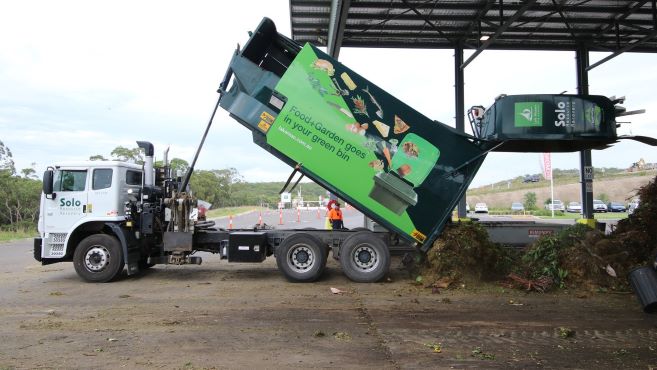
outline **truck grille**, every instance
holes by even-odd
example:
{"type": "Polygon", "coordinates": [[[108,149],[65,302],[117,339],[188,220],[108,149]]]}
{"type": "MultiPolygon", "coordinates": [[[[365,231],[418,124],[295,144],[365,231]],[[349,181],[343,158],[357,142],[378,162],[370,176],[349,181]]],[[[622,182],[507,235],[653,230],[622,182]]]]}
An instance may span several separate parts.
{"type": "Polygon", "coordinates": [[[44,246],[46,251],[45,255],[48,257],[60,257],[64,255],[64,243],[67,237],[67,233],[49,233],[44,246]]]}

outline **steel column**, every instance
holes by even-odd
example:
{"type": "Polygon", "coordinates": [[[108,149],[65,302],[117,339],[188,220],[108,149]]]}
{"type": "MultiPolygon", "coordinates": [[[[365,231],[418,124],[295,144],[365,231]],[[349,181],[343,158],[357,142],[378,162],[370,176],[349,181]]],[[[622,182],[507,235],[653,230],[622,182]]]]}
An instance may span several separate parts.
{"type": "MultiPolygon", "coordinates": [[[[583,218],[590,220],[594,219],[593,212],[593,196],[592,187],[593,183],[592,179],[585,178],[585,168],[592,167],[591,150],[585,150],[580,152],[580,174],[581,186],[582,210],[583,218]]],[[[577,75],[578,93],[580,95],[588,95],[589,91],[588,72],[587,68],[589,65],[589,54],[588,49],[585,45],[581,45],[576,52],[577,75]]]]}
{"type": "MultiPolygon", "coordinates": [[[[456,130],[464,133],[465,129],[464,119],[465,115],[464,98],[464,70],[462,67],[464,55],[463,50],[463,45],[462,41],[458,41],[455,47],[454,62],[455,78],[454,76],[455,99],[455,120],[456,130]]],[[[466,196],[464,195],[459,202],[458,207],[458,217],[463,218],[467,217],[466,204],[466,196]]]]}

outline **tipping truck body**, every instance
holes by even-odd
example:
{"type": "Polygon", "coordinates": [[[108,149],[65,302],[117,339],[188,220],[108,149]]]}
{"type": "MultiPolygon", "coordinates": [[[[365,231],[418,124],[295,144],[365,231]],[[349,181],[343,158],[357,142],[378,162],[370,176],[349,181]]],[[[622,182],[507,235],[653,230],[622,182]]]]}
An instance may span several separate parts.
{"type": "MultiPolygon", "coordinates": [[[[274,23],[265,17],[242,49],[235,52],[220,88],[218,105],[251,131],[255,143],[356,208],[385,229],[370,228],[349,230],[278,230],[257,225],[250,229],[228,230],[215,227],[213,221],[198,219],[198,202],[187,187],[201,144],[184,179],[172,175],[165,153],[162,167],[153,166],[154,146],[147,141],[136,142],[146,152],[143,166],[120,162],[84,162],[54,165],[44,173],[38,238],[34,240],[34,258],[43,264],[72,261],[79,276],[90,282],[110,282],[127,267],[128,276],[157,264],[201,264],[201,257],[192,255],[199,250],[214,253],[231,262],[261,262],[274,254],[279,270],[292,282],[314,282],[323,272],[330,252],[340,262],[343,272],[354,282],[376,282],[388,274],[391,248],[418,247],[425,252],[439,235],[489,151],[565,151],[603,148],[617,141],[615,116],[630,114],[616,105],[623,100],[596,96],[529,95],[500,97],[491,108],[473,107],[469,112],[474,135],[468,135],[424,116],[310,44],[300,45],[277,32],[274,23]]],[[[654,146],[654,138],[628,137],[654,146]]]]}
{"type": "Polygon", "coordinates": [[[252,131],[254,142],[347,202],[387,229],[414,243],[430,245],[451,217],[451,211],[464,194],[486,155],[489,145],[439,122],[429,119],[355,72],[308,43],[302,47],[276,32],[273,22],[265,18],[242,49],[235,52],[221,91],[223,95],[220,104],[234,118],[252,131]]]}
{"type": "MultiPolygon", "coordinates": [[[[465,193],[489,151],[532,152],[602,149],[617,141],[615,116],[619,113],[618,101],[603,96],[543,95],[500,96],[488,110],[481,107],[477,116],[472,116],[473,136],[460,132],[445,124],[428,118],[312,45],[300,45],[278,33],[272,21],[265,17],[242,50],[236,50],[220,89],[222,96],[220,104],[236,120],[252,131],[254,142],[333,193],[346,200],[379,224],[426,250],[438,236],[451,216],[451,212],[465,193]]],[[[654,144],[651,138],[630,137],[654,144]]]]}

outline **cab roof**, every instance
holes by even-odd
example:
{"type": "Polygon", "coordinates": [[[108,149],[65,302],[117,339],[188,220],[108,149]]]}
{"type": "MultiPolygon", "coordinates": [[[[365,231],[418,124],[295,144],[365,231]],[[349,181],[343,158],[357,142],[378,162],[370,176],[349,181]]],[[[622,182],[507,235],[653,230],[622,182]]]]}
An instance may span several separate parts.
{"type": "Polygon", "coordinates": [[[59,162],[54,165],[55,168],[100,168],[117,167],[121,167],[138,170],[142,170],[142,165],[127,162],[115,161],[69,161],[65,162],[59,162]]]}

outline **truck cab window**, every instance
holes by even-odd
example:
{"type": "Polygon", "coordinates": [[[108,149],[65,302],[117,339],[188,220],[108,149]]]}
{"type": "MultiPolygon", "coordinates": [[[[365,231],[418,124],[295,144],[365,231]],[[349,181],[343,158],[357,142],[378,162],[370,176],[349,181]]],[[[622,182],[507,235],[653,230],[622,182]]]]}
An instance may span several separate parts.
{"type": "Polygon", "coordinates": [[[55,175],[54,186],[55,191],[84,191],[86,182],[87,170],[60,170],[62,171],[57,171],[55,175]]]}
{"type": "Polygon", "coordinates": [[[92,190],[96,190],[105,189],[111,187],[112,179],[112,169],[94,169],[93,173],[92,184],[92,190]]]}
{"type": "Polygon", "coordinates": [[[142,183],[142,173],[139,171],[127,170],[126,173],[126,184],[129,185],[141,185],[142,183]]]}

